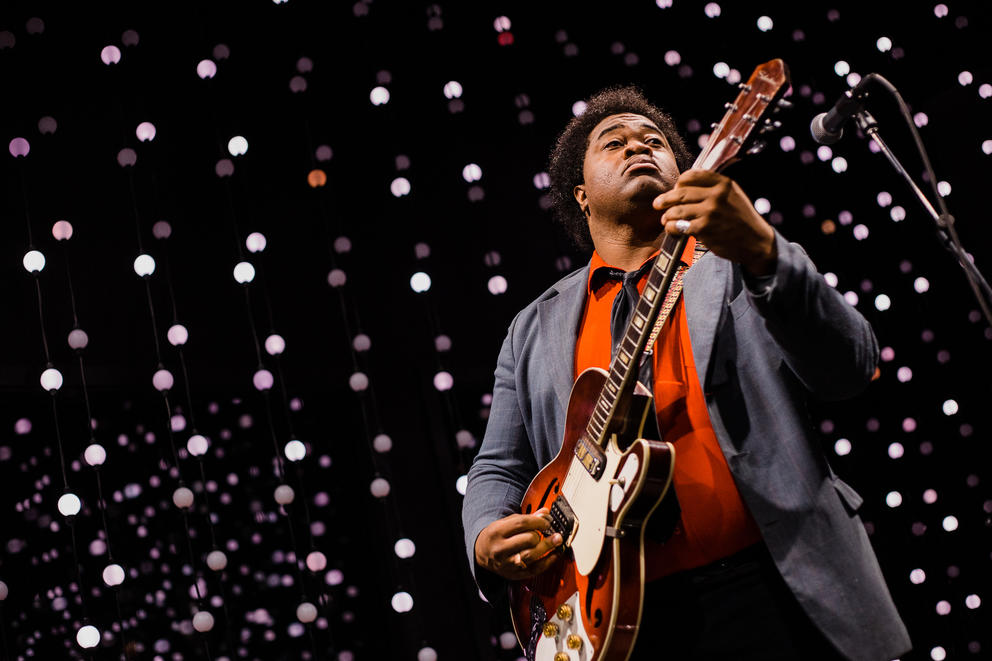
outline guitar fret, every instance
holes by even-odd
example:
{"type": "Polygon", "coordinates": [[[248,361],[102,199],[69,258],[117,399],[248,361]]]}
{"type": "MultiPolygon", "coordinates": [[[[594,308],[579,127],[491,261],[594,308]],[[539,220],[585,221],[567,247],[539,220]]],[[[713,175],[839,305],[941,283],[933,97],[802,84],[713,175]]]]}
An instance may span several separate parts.
{"type": "Polygon", "coordinates": [[[622,346],[624,350],[628,353],[632,354],[636,347],[637,343],[635,339],[627,335],[624,339],[622,346]]]}

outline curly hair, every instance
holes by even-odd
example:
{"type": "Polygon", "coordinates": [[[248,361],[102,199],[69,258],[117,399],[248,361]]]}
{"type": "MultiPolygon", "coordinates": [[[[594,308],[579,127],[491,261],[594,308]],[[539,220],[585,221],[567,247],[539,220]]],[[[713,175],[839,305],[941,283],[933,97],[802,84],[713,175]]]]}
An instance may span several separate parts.
{"type": "Polygon", "coordinates": [[[607,88],[596,93],[588,100],[584,112],[571,119],[558,138],[550,156],[548,171],[551,183],[550,192],[554,217],[579,249],[588,250],[592,248],[592,240],[586,219],[575,200],[572,190],[584,181],[583,170],[584,159],[592,129],[605,118],[611,115],[623,113],[635,113],[645,116],[659,127],[668,141],[680,172],[692,166],[693,159],[684,141],[678,132],[671,116],[649,102],[638,88],[633,85],[607,88]]]}

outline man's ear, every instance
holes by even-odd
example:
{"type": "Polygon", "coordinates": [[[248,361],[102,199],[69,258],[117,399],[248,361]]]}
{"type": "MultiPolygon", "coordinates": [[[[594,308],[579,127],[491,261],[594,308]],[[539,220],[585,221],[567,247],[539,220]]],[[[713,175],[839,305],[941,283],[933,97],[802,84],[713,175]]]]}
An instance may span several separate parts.
{"type": "Polygon", "coordinates": [[[587,196],[583,185],[575,185],[573,189],[573,195],[584,215],[588,216],[589,214],[587,196]]]}

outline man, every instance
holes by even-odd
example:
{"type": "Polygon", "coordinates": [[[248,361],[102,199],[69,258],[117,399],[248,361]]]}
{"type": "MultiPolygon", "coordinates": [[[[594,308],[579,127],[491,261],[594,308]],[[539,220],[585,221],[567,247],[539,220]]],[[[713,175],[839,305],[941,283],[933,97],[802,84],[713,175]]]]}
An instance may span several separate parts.
{"type": "Polygon", "coordinates": [[[534,576],[559,560],[560,535],[544,536],[548,513],[519,514],[519,504],[530,480],[560,449],[570,386],[578,373],[590,366],[609,367],[611,346],[611,314],[624,296],[643,283],[666,232],[689,234],[683,290],[649,357],[660,432],[677,449],[673,485],[682,516],[670,540],[646,546],[648,588],[634,659],[839,659],[888,661],[910,650],[908,635],[894,607],[859,517],[860,496],[834,474],[805,419],[805,398],[838,399],[854,396],[869,382],[877,360],[877,343],[868,322],[823,280],[800,247],[785,240],[756,211],[738,184],[720,174],[687,169],[692,161],[671,120],[633,88],[617,88],[597,93],[560,136],[552,155],[550,171],[558,215],[575,239],[595,247],[590,264],[562,279],[516,316],[500,353],[487,432],[470,472],[462,514],[470,563],[481,590],[494,600],[508,581],[534,576]],[[696,238],[710,250],[693,264],[696,238]]]}

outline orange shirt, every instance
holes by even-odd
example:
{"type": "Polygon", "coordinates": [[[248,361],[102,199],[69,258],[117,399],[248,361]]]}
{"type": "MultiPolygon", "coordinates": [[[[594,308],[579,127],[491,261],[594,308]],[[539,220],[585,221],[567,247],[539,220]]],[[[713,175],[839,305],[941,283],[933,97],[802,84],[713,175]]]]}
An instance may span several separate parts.
{"type": "MultiPolygon", "coordinates": [[[[742,500],[711,425],[700,380],[695,367],[683,301],[681,295],[658,336],[653,356],[654,392],[657,417],[663,439],[674,444],[676,456],[672,486],[677,494],[682,512],[681,522],[672,537],[664,544],[647,542],[647,581],[676,572],[708,564],[760,541],[760,531],[742,500]]],[[[593,274],[600,267],[612,268],[595,251],[591,259],[586,301],[575,351],[575,376],[591,366],[608,370],[611,356],[610,318],[613,301],[623,283],[609,279],[592,291],[593,274]]],[[[691,236],[683,253],[683,263],[691,263],[695,241],[691,236]]],[[[641,292],[650,272],[648,268],[637,284],[641,292]]]]}

